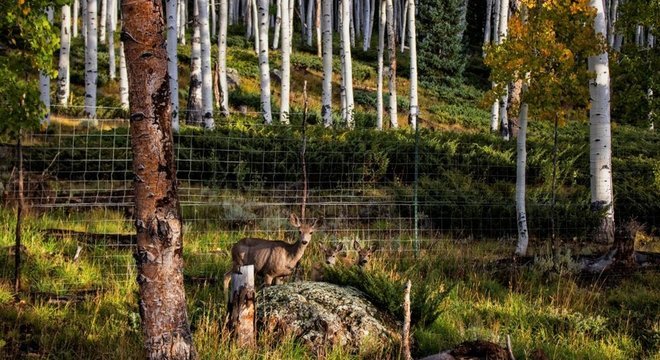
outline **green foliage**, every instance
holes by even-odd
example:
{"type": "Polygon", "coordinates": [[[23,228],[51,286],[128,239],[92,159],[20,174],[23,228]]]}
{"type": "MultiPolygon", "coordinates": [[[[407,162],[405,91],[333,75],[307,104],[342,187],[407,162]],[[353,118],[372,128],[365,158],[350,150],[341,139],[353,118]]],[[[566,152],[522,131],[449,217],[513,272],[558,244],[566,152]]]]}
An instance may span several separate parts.
{"type": "Polygon", "coordinates": [[[52,76],[55,72],[52,65],[52,55],[59,45],[59,38],[47,18],[45,11],[48,6],[57,6],[63,4],[65,0],[17,0],[19,1],[0,1],[0,80],[0,95],[0,119],[0,134],[11,132],[15,133],[22,128],[35,128],[45,113],[44,105],[39,101],[38,76],[40,71],[52,76]]]}
{"type": "Polygon", "coordinates": [[[466,63],[464,54],[463,35],[465,28],[465,2],[461,0],[420,0],[417,8],[418,12],[417,20],[417,41],[420,81],[434,85],[451,84],[455,85],[460,82],[466,63]]]}
{"type": "Polygon", "coordinates": [[[587,82],[594,75],[587,71],[587,58],[605,51],[603,38],[596,35],[593,27],[595,10],[588,5],[589,0],[561,0],[540,4],[532,0],[523,0],[524,10],[513,15],[509,21],[509,34],[501,44],[488,47],[485,62],[491,69],[491,79],[496,85],[495,89],[489,93],[489,104],[497,96],[501,95],[510,82],[523,81],[527,83],[527,88],[524,92],[522,101],[530,104],[531,117],[537,117],[543,119],[553,119],[558,116],[561,121],[583,117],[588,103],[589,95],[587,82]],[[524,20],[521,13],[527,15],[524,20]]]}

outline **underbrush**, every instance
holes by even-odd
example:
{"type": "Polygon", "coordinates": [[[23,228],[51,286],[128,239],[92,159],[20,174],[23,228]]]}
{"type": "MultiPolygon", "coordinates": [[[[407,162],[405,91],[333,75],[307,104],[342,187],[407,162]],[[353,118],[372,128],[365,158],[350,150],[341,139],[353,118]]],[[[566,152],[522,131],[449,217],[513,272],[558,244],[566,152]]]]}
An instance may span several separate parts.
{"type": "MultiPolygon", "coordinates": [[[[649,272],[620,276],[617,281],[585,283],[569,273],[547,276],[547,269],[523,266],[503,275],[495,260],[506,258],[515,244],[501,241],[460,242],[443,238],[424,241],[416,256],[410,241],[382,243],[365,270],[339,266],[329,272],[329,280],[361,289],[379,307],[398,320],[402,319],[401,301],[405,280],[412,281],[413,349],[417,357],[455,346],[464,340],[483,339],[503,343],[507,335],[511,336],[515,358],[525,359],[536,348],[542,349],[551,359],[606,359],[657,358],[660,354],[660,274],[649,272]]],[[[72,259],[77,243],[71,238],[54,239],[41,230],[58,224],[61,214],[30,215],[23,230],[25,247],[20,302],[14,304],[11,289],[13,261],[8,249],[13,242],[14,211],[0,208],[0,352],[10,356],[34,356],[59,359],[106,358],[128,359],[142,356],[134,262],[130,251],[108,247],[87,248],[76,262],[72,259]],[[65,296],[83,294],[78,297],[53,300],[55,295],[65,296]]],[[[230,265],[228,246],[238,235],[230,232],[193,227],[188,228],[184,248],[186,287],[189,317],[200,359],[314,359],[313,355],[292,337],[276,338],[274,334],[261,334],[256,348],[252,350],[235,347],[223,327],[226,311],[218,279],[230,265]]],[[[85,216],[70,213],[67,223],[80,230],[97,229],[102,220],[116,215],[108,211],[98,211],[85,216]]],[[[312,266],[321,262],[322,254],[317,243],[335,241],[321,231],[303,259],[304,279],[312,266]]],[[[361,354],[350,354],[341,348],[327,349],[328,359],[361,359],[361,354]]],[[[105,230],[119,232],[129,230],[119,223],[105,223],[105,230]]],[[[398,354],[387,354],[385,358],[398,358],[398,354]]]]}

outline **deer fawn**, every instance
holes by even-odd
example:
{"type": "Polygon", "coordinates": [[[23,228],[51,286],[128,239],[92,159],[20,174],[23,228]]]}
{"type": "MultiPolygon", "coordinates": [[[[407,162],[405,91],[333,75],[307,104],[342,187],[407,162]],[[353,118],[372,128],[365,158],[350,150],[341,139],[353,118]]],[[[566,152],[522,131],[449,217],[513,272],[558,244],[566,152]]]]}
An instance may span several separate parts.
{"type": "Polygon", "coordinates": [[[299,229],[300,237],[295,243],[291,244],[284,241],[275,241],[257,238],[243,238],[233,245],[231,250],[232,258],[232,268],[224,276],[224,285],[225,293],[228,288],[232,272],[239,273],[240,267],[244,265],[254,265],[255,274],[263,276],[263,282],[264,286],[270,286],[273,282],[278,283],[280,278],[290,275],[303,255],[308,244],[310,243],[312,234],[317,228],[317,223],[321,224],[318,218],[312,225],[302,223],[296,215],[292,213],[289,218],[290,223],[295,227],[299,229]]]}
{"type": "Polygon", "coordinates": [[[357,264],[360,268],[364,268],[368,263],[371,257],[375,251],[376,249],[376,245],[372,245],[371,247],[363,248],[361,246],[357,240],[353,241],[354,248],[358,253],[358,259],[357,264]]]}
{"type": "MultiPolygon", "coordinates": [[[[325,266],[333,266],[337,263],[338,255],[343,249],[343,244],[335,244],[337,245],[327,247],[321,244],[320,246],[322,251],[324,255],[325,266]]],[[[320,264],[316,264],[312,269],[312,281],[323,281],[325,276],[324,271],[324,265],[320,264]]]]}

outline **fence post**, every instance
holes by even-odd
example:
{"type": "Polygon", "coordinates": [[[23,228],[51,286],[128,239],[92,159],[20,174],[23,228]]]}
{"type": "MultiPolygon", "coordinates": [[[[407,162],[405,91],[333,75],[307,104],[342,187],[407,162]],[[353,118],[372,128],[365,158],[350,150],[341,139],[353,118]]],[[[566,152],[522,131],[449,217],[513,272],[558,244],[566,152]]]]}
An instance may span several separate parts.
{"type": "Polygon", "coordinates": [[[239,346],[254,346],[256,343],[256,318],[254,265],[240,266],[240,273],[231,273],[231,290],[230,301],[228,305],[229,321],[228,326],[239,346]]]}

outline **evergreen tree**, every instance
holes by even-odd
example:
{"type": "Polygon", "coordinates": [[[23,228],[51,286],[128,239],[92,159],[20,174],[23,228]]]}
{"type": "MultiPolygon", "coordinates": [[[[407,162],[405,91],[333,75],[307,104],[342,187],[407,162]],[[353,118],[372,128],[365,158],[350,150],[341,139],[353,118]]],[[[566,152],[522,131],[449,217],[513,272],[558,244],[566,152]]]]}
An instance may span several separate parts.
{"type": "Polygon", "coordinates": [[[419,72],[422,81],[428,84],[451,84],[461,79],[466,63],[464,54],[463,35],[466,27],[465,18],[465,0],[420,0],[418,10],[417,21],[419,72]]]}

